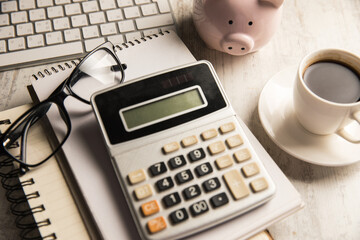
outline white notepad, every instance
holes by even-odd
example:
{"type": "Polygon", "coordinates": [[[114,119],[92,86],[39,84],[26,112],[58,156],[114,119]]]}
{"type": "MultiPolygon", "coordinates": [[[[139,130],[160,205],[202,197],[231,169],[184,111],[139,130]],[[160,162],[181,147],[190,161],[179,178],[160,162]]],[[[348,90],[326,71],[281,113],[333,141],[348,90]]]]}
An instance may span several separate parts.
{"type": "MultiPolygon", "coordinates": [[[[66,172],[73,177],[72,184],[77,184],[100,233],[104,239],[135,239],[139,238],[130,213],[108,156],[103,139],[90,105],[85,104],[69,96],[64,103],[71,117],[72,129],[70,137],[64,145],[63,150],[67,167],[66,172]]],[[[277,192],[272,200],[266,204],[250,212],[217,227],[203,232],[192,237],[199,239],[239,239],[248,237],[276,222],[301,208],[303,203],[298,193],[248,129],[241,121],[249,138],[252,142],[269,173],[277,186],[277,192]]],[[[174,31],[143,40],[136,41],[132,44],[122,47],[117,53],[121,62],[127,64],[127,68],[125,72],[125,79],[128,81],[145,75],[196,61],[196,60],[174,31]]],[[[70,69],[46,77],[33,82],[33,86],[39,99],[44,100],[70,73],[70,69]]],[[[56,119],[50,119],[51,123],[56,125],[56,119]]]]}

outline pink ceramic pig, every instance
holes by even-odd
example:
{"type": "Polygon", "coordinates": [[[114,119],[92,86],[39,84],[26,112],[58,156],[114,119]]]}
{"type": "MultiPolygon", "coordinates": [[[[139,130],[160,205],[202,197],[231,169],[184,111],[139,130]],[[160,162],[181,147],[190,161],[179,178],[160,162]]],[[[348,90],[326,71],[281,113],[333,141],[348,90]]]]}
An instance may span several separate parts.
{"type": "Polygon", "coordinates": [[[242,55],[256,51],[262,47],[268,42],[275,32],[280,23],[282,12],[282,5],[285,0],[194,0],[193,18],[197,30],[200,36],[209,47],[233,55],[242,55]]]}

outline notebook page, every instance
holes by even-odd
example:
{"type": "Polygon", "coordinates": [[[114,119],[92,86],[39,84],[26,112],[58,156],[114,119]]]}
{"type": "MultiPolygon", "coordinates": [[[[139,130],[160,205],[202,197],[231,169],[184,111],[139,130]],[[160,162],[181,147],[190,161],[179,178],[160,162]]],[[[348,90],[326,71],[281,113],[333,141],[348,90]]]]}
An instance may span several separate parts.
{"type": "MultiPolygon", "coordinates": [[[[38,168],[34,168],[19,178],[21,183],[22,182],[33,179],[34,184],[23,186],[23,190],[26,195],[37,192],[39,193],[39,197],[29,199],[28,202],[31,208],[43,205],[45,210],[33,214],[35,221],[40,222],[50,219],[50,225],[38,228],[43,238],[44,237],[55,233],[57,239],[90,239],[78,210],[74,202],[67,185],[55,158],[53,157],[38,168]]],[[[29,144],[29,149],[36,149],[39,151],[46,151],[50,146],[45,133],[43,129],[38,125],[35,131],[31,132],[37,141],[31,142],[29,144]]],[[[28,109],[31,105],[24,105],[0,113],[0,119],[10,119],[12,123],[14,120],[28,109]]],[[[4,131],[3,127],[1,130],[4,131]]]]}

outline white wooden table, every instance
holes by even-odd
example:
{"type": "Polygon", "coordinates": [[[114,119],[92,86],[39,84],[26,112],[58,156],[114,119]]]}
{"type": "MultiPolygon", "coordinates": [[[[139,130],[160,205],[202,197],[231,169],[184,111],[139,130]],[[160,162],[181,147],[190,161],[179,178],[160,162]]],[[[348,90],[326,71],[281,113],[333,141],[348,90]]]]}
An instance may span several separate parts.
{"type": "MultiPolygon", "coordinates": [[[[271,234],[276,240],[303,239],[360,239],[360,163],[349,166],[335,168],[318,166],[303,162],[289,155],[280,149],[266,134],[259,120],[257,109],[258,100],[262,89],[268,80],[276,73],[288,67],[297,65],[302,57],[312,51],[322,48],[342,48],[360,55],[360,0],[285,0],[282,22],[280,27],[270,42],[258,52],[240,57],[231,56],[223,53],[208,49],[197,34],[192,21],[192,0],[171,0],[178,26],[178,34],[196,58],[209,60],[214,66],[237,113],[245,122],[301,194],[306,205],[304,209],[269,228],[271,234]]],[[[0,73],[0,111],[30,101],[26,94],[26,86],[30,81],[22,77],[28,69],[14,72],[0,73]]],[[[4,192],[0,189],[0,239],[16,239],[18,231],[14,228],[14,218],[9,214],[8,205],[5,201],[4,192]]]]}

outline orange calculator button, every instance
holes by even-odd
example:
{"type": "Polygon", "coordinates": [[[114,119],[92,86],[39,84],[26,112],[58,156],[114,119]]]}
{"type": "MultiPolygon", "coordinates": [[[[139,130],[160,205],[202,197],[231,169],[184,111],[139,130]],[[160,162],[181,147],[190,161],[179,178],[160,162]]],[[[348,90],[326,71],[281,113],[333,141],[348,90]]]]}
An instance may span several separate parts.
{"type": "Polygon", "coordinates": [[[156,218],[155,218],[149,221],[147,225],[150,232],[151,233],[155,233],[165,229],[167,226],[165,220],[163,216],[161,216],[156,218]]]}
{"type": "Polygon", "coordinates": [[[148,216],[153,214],[159,212],[160,208],[158,202],[156,200],[152,200],[152,201],[145,203],[141,205],[141,209],[144,216],[148,216]]]}

